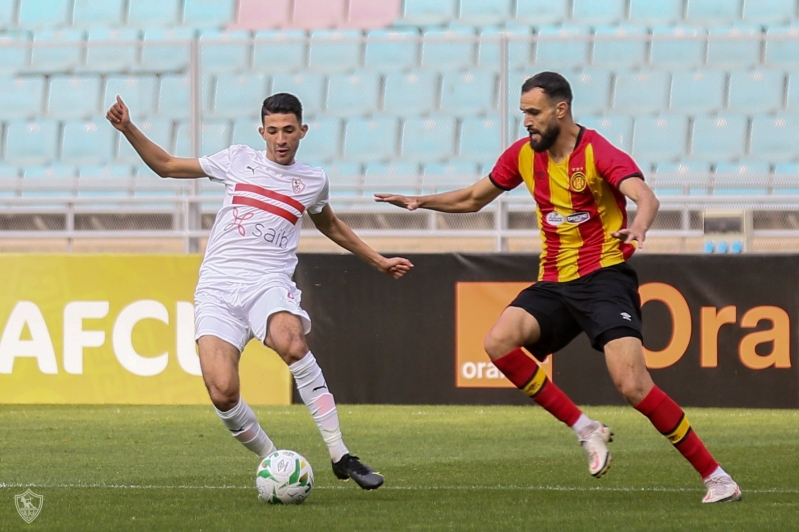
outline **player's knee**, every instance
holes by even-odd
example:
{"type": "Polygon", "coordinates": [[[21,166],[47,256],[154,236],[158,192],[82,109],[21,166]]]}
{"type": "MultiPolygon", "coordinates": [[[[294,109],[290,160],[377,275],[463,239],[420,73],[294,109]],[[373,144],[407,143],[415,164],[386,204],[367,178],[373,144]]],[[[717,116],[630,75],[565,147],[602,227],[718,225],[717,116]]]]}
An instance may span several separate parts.
{"type": "Polygon", "coordinates": [[[485,337],[483,346],[485,351],[492,360],[495,360],[503,356],[513,349],[513,346],[509,346],[508,342],[504,339],[495,334],[492,329],[485,337]]]}
{"type": "Polygon", "coordinates": [[[224,412],[230,410],[238,404],[239,400],[239,391],[238,387],[229,383],[206,383],[209,395],[212,402],[217,409],[224,412]]]}
{"type": "Polygon", "coordinates": [[[651,379],[645,378],[626,377],[628,378],[617,379],[615,383],[616,386],[619,391],[631,405],[636,405],[644,398],[652,387],[651,379]]]}

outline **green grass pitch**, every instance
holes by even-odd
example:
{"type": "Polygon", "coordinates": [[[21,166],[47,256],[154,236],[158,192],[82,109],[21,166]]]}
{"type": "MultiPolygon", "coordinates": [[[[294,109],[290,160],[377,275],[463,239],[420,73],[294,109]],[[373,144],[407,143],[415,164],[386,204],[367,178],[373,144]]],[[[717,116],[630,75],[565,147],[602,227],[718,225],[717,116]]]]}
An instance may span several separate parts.
{"type": "Polygon", "coordinates": [[[743,487],[743,502],[702,506],[703,486],[687,462],[633,408],[589,407],[586,412],[609,425],[615,433],[612,469],[600,480],[589,476],[585,457],[572,432],[537,407],[371,406],[338,406],[345,437],[351,450],[386,475],[385,486],[374,492],[361,491],[353,482],[341,483],[333,477],[325,447],[307,410],[301,405],[255,408],[261,422],[278,446],[305,454],[314,468],[315,486],[307,501],[299,506],[272,506],[259,502],[253,482],[258,460],[233,439],[209,407],[28,406],[0,405],[0,530],[155,530],[159,531],[270,530],[537,530],[791,530],[799,527],[799,411],[687,409],[689,419],[716,457],[743,487]],[[45,498],[40,515],[26,525],[15,509],[14,496],[29,488],[45,498]]]}

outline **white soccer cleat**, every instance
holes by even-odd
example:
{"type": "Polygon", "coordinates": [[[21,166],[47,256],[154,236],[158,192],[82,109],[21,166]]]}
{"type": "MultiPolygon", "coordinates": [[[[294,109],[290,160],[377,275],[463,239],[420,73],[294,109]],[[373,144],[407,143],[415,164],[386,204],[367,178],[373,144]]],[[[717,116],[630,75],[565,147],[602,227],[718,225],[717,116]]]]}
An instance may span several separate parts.
{"type": "Polygon", "coordinates": [[[584,430],[580,435],[579,440],[580,444],[583,448],[588,458],[589,467],[589,471],[592,476],[598,478],[605,474],[609,468],[611,463],[611,455],[606,444],[613,441],[613,434],[608,427],[601,423],[595,422],[584,430]]]}
{"type": "Polygon", "coordinates": [[[742,497],[742,493],[740,488],[736,482],[728,475],[708,479],[704,482],[708,490],[706,495],[702,500],[703,503],[712,503],[725,502],[740,501],[742,497]]]}

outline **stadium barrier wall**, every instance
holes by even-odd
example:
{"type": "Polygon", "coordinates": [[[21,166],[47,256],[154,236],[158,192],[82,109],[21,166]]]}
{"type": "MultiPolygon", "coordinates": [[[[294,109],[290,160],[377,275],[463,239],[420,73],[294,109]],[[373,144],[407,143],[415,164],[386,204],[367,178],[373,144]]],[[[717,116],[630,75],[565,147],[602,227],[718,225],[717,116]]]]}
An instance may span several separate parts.
{"type": "MultiPolygon", "coordinates": [[[[508,302],[535,279],[539,257],[525,254],[445,254],[409,256],[416,268],[399,281],[382,276],[351,255],[308,254],[301,256],[295,280],[303,291],[303,305],[314,320],[309,342],[339,403],[433,404],[528,404],[528,399],[511,386],[489,361],[482,348],[482,338],[508,302]]],[[[647,362],[656,383],[685,406],[799,408],[799,373],[797,369],[797,332],[799,301],[799,257],[792,255],[693,256],[639,255],[631,260],[641,282],[647,362]]],[[[584,335],[552,358],[548,370],[556,382],[579,404],[620,405],[625,403],[608,376],[603,355],[591,349],[584,335]]]]}
{"type": "MultiPolygon", "coordinates": [[[[210,404],[202,381],[194,339],[193,298],[200,258],[196,255],[21,255],[0,255],[0,271],[4,272],[0,296],[0,403],[107,404],[210,404]]],[[[241,366],[242,392],[251,404],[290,404],[292,383],[289,370],[275,353],[254,341],[246,347],[241,366]]]]}

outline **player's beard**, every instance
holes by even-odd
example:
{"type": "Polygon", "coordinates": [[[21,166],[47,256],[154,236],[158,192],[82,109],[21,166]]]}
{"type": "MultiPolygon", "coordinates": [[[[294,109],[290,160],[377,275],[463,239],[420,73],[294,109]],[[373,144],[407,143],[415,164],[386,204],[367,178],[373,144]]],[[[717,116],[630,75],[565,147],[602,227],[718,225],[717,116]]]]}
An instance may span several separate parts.
{"type": "Polygon", "coordinates": [[[539,132],[541,138],[537,142],[533,140],[531,134],[530,144],[535,152],[544,152],[551,148],[557,139],[560,133],[560,126],[557,121],[553,121],[549,126],[546,131],[539,132]]]}

